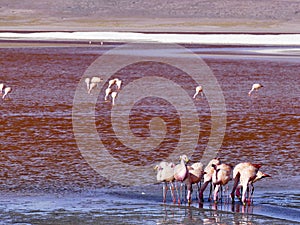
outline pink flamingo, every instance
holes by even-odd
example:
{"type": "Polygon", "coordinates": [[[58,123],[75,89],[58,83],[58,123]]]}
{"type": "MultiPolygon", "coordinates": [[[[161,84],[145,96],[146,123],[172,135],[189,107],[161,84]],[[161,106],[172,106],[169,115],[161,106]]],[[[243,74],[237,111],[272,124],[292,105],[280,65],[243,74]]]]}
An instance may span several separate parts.
{"type": "Polygon", "coordinates": [[[0,83],[0,95],[2,95],[3,90],[5,86],[3,83],[0,83]]]}
{"type": "Polygon", "coordinates": [[[103,80],[99,77],[93,77],[91,78],[86,78],[85,81],[87,88],[88,94],[91,94],[91,92],[96,86],[97,88],[98,83],[99,83],[103,80]]]}
{"type": "Polygon", "coordinates": [[[107,101],[108,99],[109,94],[112,92],[111,88],[108,87],[105,91],[105,95],[104,100],[107,101]]]}
{"type": "Polygon", "coordinates": [[[246,194],[249,189],[248,190],[248,185],[255,180],[257,174],[259,169],[260,169],[261,165],[257,164],[253,164],[249,162],[244,162],[246,163],[240,163],[236,165],[233,171],[233,177],[234,183],[233,188],[231,194],[232,202],[234,202],[235,191],[236,191],[236,195],[241,201],[245,206],[246,202],[246,194]],[[241,187],[243,192],[241,198],[240,191],[241,187]]]}
{"type": "Polygon", "coordinates": [[[263,87],[263,85],[259,83],[254,83],[256,84],[253,84],[251,89],[248,94],[250,96],[253,91],[255,90],[256,91],[262,87],[263,87]]]}
{"type": "Polygon", "coordinates": [[[202,97],[203,95],[203,90],[202,85],[201,87],[200,85],[196,87],[196,91],[193,97],[193,98],[197,98],[195,97],[200,93],[202,97]]]}
{"type": "Polygon", "coordinates": [[[193,184],[197,184],[198,190],[199,193],[199,183],[201,180],[204,174],[203,164],[200,162],[196,162],[198,163],[194,163],[190,166],[187,166],[188,170],[188,176],[186,180],[187,190],[188,190],[187,195],[187,199],[189,205],[191,203],[192,187],[193,184]]]}
{"type": "Polygon", "coordinates": [[[258,181],[262,179],[268,177],[272,177],[269,175],[264,173],[259,170],[256,175],[255,179],[250,183],[251,187],[250,186],[248,187],[249,191],[248,196],[250,192],[250,196],[249,200],[250,199],[249,201],[251,202],[252,199],[253,201],[253,197],[254,189],[255,189],[253,184],[258,181]]]}
{"type": "Polygon", "coordinates": [[[5,87],[4,89],[4,93],[2,97],[4,100],[8,94],[12,91],[12,88],[10,87],[5,87]]]}
{"type": "Polygon", "coordinates": [[[112,105],[115,105],[115,100],[117,96],[118,92],[115,92],[115,91],[111,93],[112,101],[112,105]]]}
{"type": "MultiPolygon", "coordinates": [[[[219,165],[221,163],[219,159],[212,159],[205,168],[204,171],[204,181],[199,192],[199,200],[203,202],[204,201],[203,194],[208,184],[211,183],[213,174],[214,173],[214,169],[212,165],[219,165]]],[[[211,184],[210,191],[210,192],[208,200],[210,201],[211,199],[212,186],[211,184]]]]}
{"type": "MultiPolygon", "coordinates": [[[[231,166],[225,164],[215,165],[213,163],[212,167],[214,168],[214,172],[212,177],[212,181],[214,188],[214,202],[217,203],[218,199],[218,193],[220,188],[222,188],[222,186],[226,186],[231,179],[231,173],[232,171],[231,166]]],[[[228,191],[228,186],[226,187],[227,191],[228,191]]],[[[222,197],[221,198],[222,200],[222,197]]]]}
{"type": "Polygon", "coordinates": [[[182,192],[182,187],[183,183],[188,176],[188,173],[187,164],[189,160],[189,158],[185,155],[181,155],[180,158],[180,164],[177,164],[174,169],[174,176],[175,180],[180,182],[181,183],[180,188],[180,194],[179,196],[177,192],[178,200],[178,204],[182,203],[181,202],[182,192]]]}
{"type": "Polygon", "coordinates": [[[174,176],[174,170],[175,164],[166,162],[162,161],[164,162],[161,162],[157,165],[156,165],[154,169],[157,171],[157,181],[159,182],[163,182],[163,200],[164,204],[166,202],[167,188],[167,183],[171,184],[170,185],[170,189],[173,202],[174,204],[176,201],[174,190],[174,185],[173,183],[175,179],[174,176]]]}
{"type": "Polygon", "coordinates": [[[116,78],[115,78],[111,80],[110,79],[108,87],[110,88],[112,85],[116,84],[118,90],[122,88],[121,87],[122,81],[120,79],[116,78]]]}

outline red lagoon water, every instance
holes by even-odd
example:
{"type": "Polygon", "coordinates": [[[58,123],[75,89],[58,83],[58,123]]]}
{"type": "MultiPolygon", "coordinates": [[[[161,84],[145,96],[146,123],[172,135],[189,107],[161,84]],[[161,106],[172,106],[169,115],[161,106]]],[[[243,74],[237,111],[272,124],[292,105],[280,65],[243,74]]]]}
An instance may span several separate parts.
{"type": "MultiPolygon", "coordinates": [[[[84,91],[85,85],[83,80],[85,71],[100,55],[114,47],[73,47],[52,47],[0,48],[1,71],[0,80],[13,88],[8,100],[1,100],[1,135],[0,144],[2,169],[1,170],[0,189],[7,190],[38,189],[46,190],[83,188],[104,186],[109,183],[87,163],[76,143],[72,121],[72,110],[75,93],[79,85],[84,91]]],[[[219,48],[200,48],[192,45],[191,49],[203,56],[205,63],[210,67],[220,86],[225,99],[226,109],[226,128],[222,144],[216,155],[225,162],[234,165],[245,160],[262,164],[262,170],[273,177],[274,181],[281,178],[298,177],[300,173],[298,165],[299,153],[299,121],[300,117],[299,90],[300,82],[299,75],[300,63],[293,57],[283,56],[271,57],[261,56],[257,54],[245,55],[238,51],[243,48],[231,48],[227,56],[218,54],[219,48]],[[250,97],[247,94],[252,84],[260,81],[265,86],[250,97]]],[[[180,126],[181,118],[176,106],[161,97],[149,96],[132,103],[128,123],[132,134],[141,140],[151,136],[150,122],[157,117],[164,121],[165,136],[152,150],[140,152],[122,142],[112,127],[111,116],[112,104],[104,101],[103,96],[107,84],[103,84],[95,108],[97,132],[105,146],[116,159],[131,165],[147,165],[164,159],[179,145],[182,130],[180,126]]],[[[193,159],[200,160],[209,139],[212,125],[210,106],[205,96],[192,99],[196,83],[180,69],[162,63],[147,61],[127,66],[113,74],[123,80],[123,88],[138,79],[155,75],[168,79],[177,84],[189,95],[197,110],[199,121],[199,139],[196,144],[195,149],[191,150],[193,159]]],[[[162,86],[160,96],[168,96],[168,89],[162,86]]],[[[144,86],[135,91],[143,93],[144,86]]],[[[117,97],[116,104],[126,104],[119,102],[117,97]]],[[[82,131],[87,136],[89,131],[82,131]]],[[[145,87],[151,90],[154,86],[145,87]]],[[[144,146],[142,142],[138,146],[144,146]]]]}

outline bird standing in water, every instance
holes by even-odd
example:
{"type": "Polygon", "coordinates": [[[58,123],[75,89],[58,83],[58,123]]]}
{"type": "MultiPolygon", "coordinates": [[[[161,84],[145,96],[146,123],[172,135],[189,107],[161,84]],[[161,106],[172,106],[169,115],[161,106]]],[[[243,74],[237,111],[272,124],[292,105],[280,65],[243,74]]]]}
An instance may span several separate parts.
{"type": "Polygon", "coordinates": [[[256,84],[253,84],[251,89],[248,93],[249,96],[251,96],[251,93],[255,90],[256,91],[262,87],[265,87],[263,85],[259,83],[254,83],[256,84]]]}
{"type": "Polygon", "coordinates": [[[193,97],[193,98],[197,98],[195,97],[200,93],[202,97],[203,95],[203,90],[202,85],[201,87],[200,85],[196,87],[196,91],[193,97]]]}
{"type": "Polygon", "coordinates": [[[218,159],[212,159],[205,168],[204,171],[204,181],[202,186],[201,187],[199,194],[199,199],[202,203],[204,201],[203,194],[208,184],[211,183],[210,187],[210,191],[208,199],[209,202],[211,199],[212,185],[211,180],[212,182],[212,178],[214,171],[214,169],[212,165],[217,165],[221,164],[220,160],[218,159]]]}
{"type": "Polygon", "coordinates": [[[244,162],[246,163],[240,163],[235,166],[233,172],[233,177],[234,183],[231,194],[232,202],[234,202],[234,200],[235,194],[245,206],[246,203],[246,195],[249,190],[249,185],[256,179],[259,168],[260,170],[261,165],[257,164],[253,164],[249,162],[244,162]],[[240,190],[242,187],[242,197],[240,191],[240,190]]]}
{"type": "Polygon", "coordinates": [[[3,93],[2,93],[5,86],[3,83],[0,83],[0,95],[2,96],[3,93]]]}
{"type": "Polygon", "coordinates": [[[4,93],[2,97],[4,100],[6,98],[8,94],[12,91],[12,88],[10,87],[5,87],[4,89],[4,93]]]}
{"type": "MultiPolygon", "coordinates": [[[[212,181],[214,188],[214,202],[217,203],[218,199],[218,194],[220,187],[221,189],[221,200],[222,198],[222,186],[226,186],[231,179],[231,173],[232,171],[231,166],[225,164],[215,165],[213,163],[212,167],[214,168],[214,172],[212,177],[212,181]]],[[[228,191],[228,186],[226,188],[228,191]]]]}
{"type": "Polygon", "coordinates": [[[174,170],[175,164],[163,161],[164,162],[161,162],[157,165],[156,165],[154,169],[157,171],[157,181],[159,182],[163,182],[163,200],[164,204],[166,201],[167,190],[167,186],[168,182],[170,185],[170,189],[173,202],[174,204],[176,201],[174,190],[174,170]]]}
{"type": "Polygon", "coordinates": [[[200,162],[195,162],[197,163],[193,163],[191,166],[187,166],[188,170],[188,176],[186,180],[187,190],[187,200],[189,205],[191,203],[191,199],[192,191],[193,191],[192,186],[193,184],[197,184],[198,192],[198,194],[200,190],[199,183],[202,179],[204,173],[203,164],[200,162]]]}
{"type": "Polygon", "coordinates": [[[180,164],[177,164],[174,169],[174,176],[175,180],[180,182],[181,183],[180,188],[180,194],[177,193],[178,199],[178,204],[182,203],[181,202],[182,196],[182,189],[183,183],[188,176],[188,171],[187,164],[189,160],[189,158],[185,155],[181,155],[180,158],[180,164]]]}
{"type": "Polygon", "coordinates": [[[91,78],[86,78],[85,81],[87,88],[88,94],[91,94],[91,92],[96,86],[97,88],[98,83],[99,83],[103,80],[99,77],[93,77],[91,78]]]}

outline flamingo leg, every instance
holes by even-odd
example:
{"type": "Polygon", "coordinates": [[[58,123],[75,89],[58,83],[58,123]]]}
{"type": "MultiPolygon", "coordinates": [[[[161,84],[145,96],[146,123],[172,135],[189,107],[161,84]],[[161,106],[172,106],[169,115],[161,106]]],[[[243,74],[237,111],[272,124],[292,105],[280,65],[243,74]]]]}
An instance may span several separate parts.
{"type": "Polygon", "coordinates": [[[218,183],[216,186],[215,184],[214,191],[214,197],[213,198],[215,203],[217,203],[218,199],[218,194],[220,186],[218,183]]]}
{"type": "Polygon", "coordinates": [[[174,186],[173,182],[170,182],[170,189],[173,203],[177,202],[176,201],[176,199],[174,189],[175,189],[174,186]]]}
{"type": "Polygon", "coordinates": [[[167,189],[166,185],[167,186],[165,181],[163,184],[163,185],[163,203],[167,202],[166,201],[167,189]]]}
{"type": "Polygon", "coordinates": [[[206,181],[206,183],[205,181],[201,187],[200,191],[199,192],[199,201],[204,202],[204,198],[203,195],[204,191],[206,188],[209,182],[210,181],[206,181]]]}

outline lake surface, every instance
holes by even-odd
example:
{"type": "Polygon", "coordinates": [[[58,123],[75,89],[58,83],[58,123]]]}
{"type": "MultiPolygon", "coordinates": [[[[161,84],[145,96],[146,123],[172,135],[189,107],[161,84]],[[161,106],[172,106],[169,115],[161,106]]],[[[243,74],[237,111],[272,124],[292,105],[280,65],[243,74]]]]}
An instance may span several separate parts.
{"type": "Polygon", "coordinates": [[[1,66],[0,81],[12,87],[13,91],[6,100],[1,100],[0,109],[1,132],[0,147],[1,174],[0,184],[1,198],[0,219],[2,224],[199,224],[261,224],[294,224],[300,221],[300,194],[299,190],[300,180],[299,158],[300,136],[299,122],[300,118],[300,55],[297,47],[282,48],[278,47],[216,46],[186,45],[185,47],[202,58],[213,76],[201,77],[201,84],[204,88],[204,95],[192,98],[197,82],[178,66],[175,52],[174,64],[151,60],[153,55],[169,51],[164,49],[155,53],[146,48],[135,52],[140,57],[150,57],[117,69],[112,76],[122,79],[123,83],[116,100],[116,106],[104,101],[104,94],[108,84],[108,74],[104,74],[110,65],[120,67],[123,59],[133,57],[135,50],[114,53],[106,59],[115,59],[99,65],[99,70],[90,70],[92,63],[122,45],[106,43],[102,46],[94,44],[33,44],[0,47],[0,60],[1,66]],[[212,157],[218,157],[225,163],[235,165],[240,162],[248,161],[261,164],[261,170],[273,177],[256,182],[253,205],[245,207],[239,204],[220,203],[215,205],[206,201],[200,208],[195,198],[191,206],[172,204],[169,194],[167,204],[162,204],[161,185],[155,182],[156,174],[152,169],[154,164],[169,157],[177,163],[177,150],[183,148],[193,160],[200,162],[210,142],[212,129],[219,135],[214,142],[222,144],[213,151],[212,157]],[[91,94],[87,94],[84,78],[95,75],[106,77],[91,94]],[[248,97],[252,83],[261,83],[265,86],[248,97]],[[212,107],[216,108],[217,114],[212,118],[212,107]],[[216,107],[214,99],[222,101],[216,107]],[[175,86],[174,90],[165,84],[175,86]],[[199,122],[194,124],[194,116],[199,122]],[[224,98],[225,108],[221,106],[224,98]]]}

